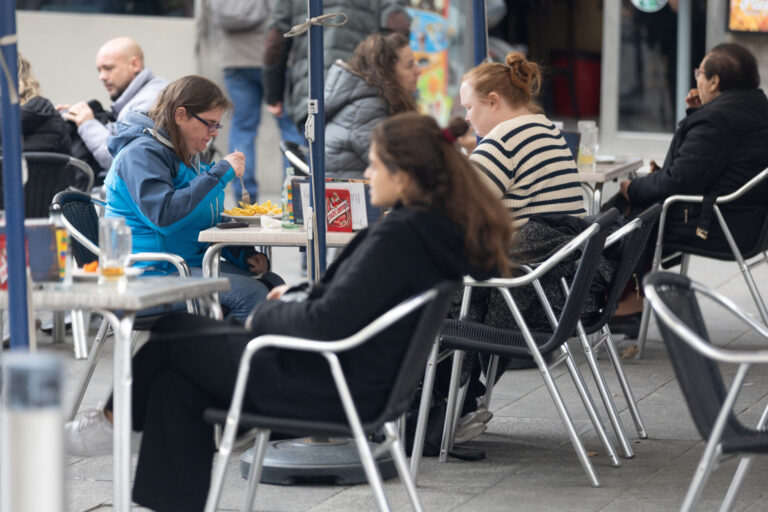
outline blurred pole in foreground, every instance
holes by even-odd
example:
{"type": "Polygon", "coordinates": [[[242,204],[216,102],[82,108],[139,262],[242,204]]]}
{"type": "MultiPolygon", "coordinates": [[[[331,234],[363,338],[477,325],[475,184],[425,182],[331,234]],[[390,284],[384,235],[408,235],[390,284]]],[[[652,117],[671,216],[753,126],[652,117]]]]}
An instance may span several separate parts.
{"type": "Polygon", "coordinates": [[[11,351],[3,354],[2,369],[2,409],[0,415],[0,512],[65,512],[64,496],[63,417],[61,407],[61,382],[62,370],[58,360],[54,355],[11,351]]]}

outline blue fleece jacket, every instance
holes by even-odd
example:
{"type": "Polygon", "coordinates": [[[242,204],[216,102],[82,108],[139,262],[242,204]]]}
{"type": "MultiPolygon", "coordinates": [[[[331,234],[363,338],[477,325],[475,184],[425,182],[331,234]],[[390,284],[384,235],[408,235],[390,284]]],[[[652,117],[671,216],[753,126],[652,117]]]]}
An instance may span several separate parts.
{"type": "MultiPolygon", "coordinates": [[[[199,232],[218,224],[223,206],[226,186],[236,175],[227,160],[221,160],[211,165],[198,163],[193,167],[186,166],[175,154],[170,145],[168,134],[161,130],[155,134],[153,121],[144,114],[130,111],[122,123],[118,123],[117,134],[109,139],[108,146],[114,159],[106,178],[106,215],[125,218],[133,233],[133,252],[169,252],[182,256],[190,266],[201,266],[207,243],[197,242],[199,232]]],[[[137,263],[153,273],[167,273],[175,271],[170,264],[157,262],[137,263]]],[[[244,254],[239,258],[228,258],[244,269],[244,254]]]]}

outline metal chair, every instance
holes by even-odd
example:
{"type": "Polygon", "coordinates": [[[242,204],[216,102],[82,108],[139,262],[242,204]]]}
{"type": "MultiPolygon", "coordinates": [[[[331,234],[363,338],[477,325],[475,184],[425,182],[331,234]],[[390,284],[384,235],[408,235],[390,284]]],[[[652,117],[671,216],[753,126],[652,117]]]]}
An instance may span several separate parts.
{"type": "MultiPolygon", "coordinates": [[[[42,152],[23,152],[22,157],[26,164],[28,176],[24,189],[26,218],[47,218],[52,200],[56,193],[72,187],[85,191],[90,191],[93,185],[94,179],[94,172],[86,162],[65,154],[42,152]]],[[[0,172],[0,210],[4,207],[2,191],[2,173],[0,172]]],[[[2,166],[2,156],[0,156],[0,171],[2,166]]]]}
{"type": "Polygon", "coordinates": [[[250,341],[241,359],[232,401],[228,412],[211,410],[206,411],[206,419],[226,425],[217,455],[205,510],[211,512],[216,510],[221,492],[228,459],[239,427],[259,429],[254,448],[255,453],[242,510],[251,511],[260,477],[261,466],[271,430],[300,435],[329,435],[354,437],[368,479],[380,510],[389,510],[380,474],[365,436],[383,427],[387,438],[379,451],[390,450],[401,479],[406,488],[413,508],[422,511],[415,484],[409,473],[399,433],[395,423],[406,411],[414,395],[423,368],[434,340],[446,315],[452,298],[459,286],[459,282],[443,282],[436,287],[404,301],[379,317],[355,334],[339,341],[319,341],[275,335],[261,336],[250,341]],[[349,423],[338,423],[280,418],[263,415],[241,413],[251,360],[256,352],[266,347],[305,351],[322,354],[328,363],[349,423]],[[376,418],[362,423],[359,416],[337,354],[356,348],[394,324],[412,318],[415,329],[384,406],[376,418]]]}
{"type": "MultiPolygon", "coordinates": [[[[762,298],[749,268],[764,260],[761,259],[748,265],[745,260],[768,251],[768,214],[761,221],[761,230],[753,246],[742,252],[738,247],[721,211],[720,206],[735,202],[756,187],[761,186],[765,189],[768,182],[768,168],[766,168],[734,192],[716,198],[713,205],[713,210],[731,251],[704,250],[670,242],[664,243],[664,231],[668,210],[676,203],[703,203],[704,196],[675,195],[666,199],[663,204],[651,272],[658,271],[662,262],[663,252],[682,253],[681,275],[686,275],[688,268],[690,255],[695,255],[729,261],[736,261],[749,289],[763,322],[768,326],[768,309],[762,298]]],[[[647,332],[650,319],[650,307],[647,301],[644,305],[638,337],[639,349],[639,357],[643,357],[647,336],[647,332]]]]}
{"type": "MultiPolygon", "coordinates": [[[[452,448],[454,434],[463,397],[459,399],[459,379],[464,351],[473,351],[508,357],[533,360],[541,373],[574,448],[591,484],[596,487],[601,485],[563,401],[550,370],[565,363],[606,453],[614,466],[619,466],[620,462],[605,432],[598,412],[567,346],[566,341],[573,336],[602,252],[609,228],[617,219],[618,213],[614,208],[599,217],[596,222],[566,244],[549,258],[525,275],[519,277],[478,282],[466,278],[459,320],[444,320],[442,334],[432,350],[425,375],[411,461],[411,474],[416,477],[423,447],[424,436],[437,361],[446,357],[446,353],[438,354],[439,350],[453,351],[453,365],[439,461],[444,462],[452,448]],[[517,324],[517,329],[503,329],[465,321],[469,309],[471,290],[474,286],[496,288],[507,304],[517,324]],[[582,248],[581,259],[559,320],[555,315],[538,280],[564,259],[582,248]],[[508,288],[529,285],[533,285],[552,326],[552,332],[531,332],[526,323],[508,288]],[[553,358],[550,364],[544,358],[551,354],[553,358]]],[[[488,373],[486,399],[489,399],[496,370],[494,357],[488,373]]]]}
{"type": "MultiPolygon", "coordinates": [[[[697,293],[705,296],[747,325],[764,340],[768,340],[768,328],[753,319],[726,297],[684,276],[669,272],[659,272],[646,276],[644,281],[645,294],[658,320],[660,331],[693,420],[701,436],[707,443],[680,510],[687,511],[694,509],[708,478],[719,459],[732,455],[742,456],[740,462],[720,509],[726,511],[731,509],[751,463],[753,455],[768,453],[768,431],[765,427],[768,419],[768,408],[764,410],[755,428],[743,424],[734,414],[734,405],[751,365],[768,363],[768,349],[755,350],[722,348],[712,344],[697,299],[697,293]],[[738,368],[729,388],[725,386],[718,363],[738,364],[738,368]]],[[[718,322],[722,322],[722,316],[718,315],[718,322]]]]}
{"type": "Polygon", "coordinates": [[[600,315],[584,326],[580,320],[576,331],[608,415],[610,421],[624,453],[627,458],[633,457],[633,452],[622,425],[613,399],[597,360],[596,352],[601,346],[605,347],[616,374],[639,437],[643,439],[648,437],[629,383],[623,370],[621,359],[614,344],[608,324],[614,315],[626,283],[630,280],[662,210],[661,205],[655,204],[645,210],[637,217],[609,236],[605,244],[606,249],[620,243],[619,263],[607,294],[605,304],[600,315]],[[589,336],[599,334],[590,340],[589,336]]]}
{"type": "MultiPolygon", "coordinates": [[[[94,203],[101,202],[85,192],[66,190],[56,194],[50,206],[50,214],[67,229],[71,239],[71,251],[76,263],[80,267],[87,263],[98,260],[99,253],[98,240],[98,214],[94,203]]],[[[88,358],[88,365],[79,383],[69,418],[73,419],[77,412],[95,367],[107,333],[108,322],[103,319],[89,353],[86,344],[86,322],[82,311],[72,311],[74,351],[76,359],[88,358]]],[[[190,271],[184,259],[178,255],[167,253],[135,253],[130,256],[130,262],[145,261],[165,261],[174,265],[180,276],[189,277],[190,271]]],[[[155,314],[142,316],[139,313],[134,324],[134,332],[148,330],[159,316],[155,314]]],[[[189,300],[187,304],[188,311],[195,312],[195,305],[189,300]]]]}

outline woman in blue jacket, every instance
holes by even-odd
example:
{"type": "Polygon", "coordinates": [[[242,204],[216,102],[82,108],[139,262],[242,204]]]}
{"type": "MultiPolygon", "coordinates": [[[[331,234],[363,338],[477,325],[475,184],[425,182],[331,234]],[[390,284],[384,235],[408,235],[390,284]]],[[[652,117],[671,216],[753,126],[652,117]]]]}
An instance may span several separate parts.
{"type": "MultiPolygon", "coordinates": [[[[174,81],[162,91],[155,105],[147,115],[131,112],[108,143],[110,151],[115,158],[105,181],[107,205],[106,216],[124,217],[133,232],[133,252],[169,252],[183,256],[194,275],[200,275],[203,256],[208,244],[198,241],[199,231],[215,226],[219,221],[223,207],[226,184],[244,173],[244,155],[237,151],[212,164],[201,163],[199,155],[222,126],[221,118],[231,107],[231,103],[216,84],[203,77],[191,75],[174,81]]],[[[221,274],[230,280],[231,290],[220,295],[221,302],[233,318],[244,320],[254,304],[264,299],[269,291],[267,281],[253,278],[268,271],[268,263],[265,256],[250,247],[224,254],[228,261],[221,263],[221,274]]],[[[147,269],[145,273],[166,274],[174,271],[170,264],[161,262],[137,263],[147,269]]]]}

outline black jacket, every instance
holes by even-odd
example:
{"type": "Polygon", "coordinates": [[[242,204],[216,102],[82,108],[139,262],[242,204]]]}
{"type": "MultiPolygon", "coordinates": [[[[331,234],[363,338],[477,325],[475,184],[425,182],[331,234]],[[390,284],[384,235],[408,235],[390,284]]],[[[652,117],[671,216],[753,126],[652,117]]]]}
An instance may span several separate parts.
{"type": "Polygon", "coordinates": [[[53,152],[66,154],[70,154],[71,139],[68,134],[66,122],[56,110],[49,100],[43,97],[36,96],[20,107],[20,116],[22,131],[22,147],[23,151],[53,152]]]}
{"type": "MultiPolygon", "coordinates": [[[[446,279],[459,279],[472,270],[465,256],[463,235],[450,221],[430,211],[397,208],[372,227],[358,234],[328,269],[319,282],[309,290],[309,298],[302,302],[266,301],[257,306],[254,319],[254,334],[280,334],[324,340],[340,339],[354,333],[388,310],[407,298],[421,292],[446,279]]],[[[274,350],[254,359],[249,386],[249,398],[256,409],[315,419],[338,419],[344,417],[325,360],[319,355],[274,350]],[[284,397],[290,397],[291,404],[284,404],[284,397]],[[269,392],[258,393],[268,385],[269,392]]],[[[385,331],[360,347],[339,356],[362,418],[370,418],[383,404],[415,325],[414,318],[385,331]]],[[[233,342],[234,355],[239,359],[242,348],[240,342],[233,342]]]]}
{"type": "MultiPolygon", "coordinates": [[[[689,110],[689,115],[681,121],[672,141],[662,169],[646,177],[633,180],[628,190],[630,202],[633,206],[646,206],[676,194],[714,196],[727,194],[737,189],[768,166],[768,99],[761,89],[726,91],[702,107],[689,110]]],[[[740,248],[746,248],[755,240],[768,206],[766,199],[768,183],[764,183],[736,202],[722,207],[723,214],[740,248]]],[[[721,246],[726,243],[713,215],[709,223],[700,219],[701,209],[698,205],[682,205],[669,212],[667,236],[671,241],[697,240],[695,234],[698,225],[708,224],[709,236],[706,243],[721,246]]]]}

